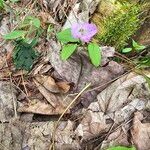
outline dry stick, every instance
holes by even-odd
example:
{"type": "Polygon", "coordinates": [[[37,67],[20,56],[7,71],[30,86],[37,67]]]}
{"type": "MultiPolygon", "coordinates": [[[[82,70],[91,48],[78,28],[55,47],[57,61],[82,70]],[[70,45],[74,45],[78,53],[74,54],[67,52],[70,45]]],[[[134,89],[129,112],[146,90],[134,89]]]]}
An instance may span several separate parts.
{"type": "Polygon", "coordinates": [[[26,88],[23,76],[23,70],[21,76],[23,87],[24,85],[24,89],[27,96],[28,96],[27,88],[26,88]]]}
{"type": "Polygon", "coordinates": [[[10,79],[11,85],[10,85],[12,96],[13,106],[14,108],[15,118],[17,118],[17,108],[16,103],[14,99],[14,95],[12,87],[13,84],[11,75],[10,74],[10,79]]]}
{"type": "Polygon", "coordinates": [[[78,94],[66,108],[57,121],[55,126],[54,129],[52,136],[52,143],[49,148],[49,150],[55,150],[54,144],[55,138],[55,136],[56,130],[60,121],[64,115],[72,105],[81,95],[86,89],[90,87],[91,83],[90,83],[84,87],[81,91],[81,92],[78,93],[78,94]]]}

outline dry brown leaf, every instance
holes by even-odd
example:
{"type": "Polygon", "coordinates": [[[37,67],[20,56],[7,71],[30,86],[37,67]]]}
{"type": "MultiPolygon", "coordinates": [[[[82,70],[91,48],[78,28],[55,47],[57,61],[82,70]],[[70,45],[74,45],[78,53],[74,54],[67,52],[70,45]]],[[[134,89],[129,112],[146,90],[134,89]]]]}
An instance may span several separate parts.
{"type": "MultiPolygon", "coordinates": [[[[53,115],[57,115],[63,113],[63,112],[68,105],[72,99],[72,97],[66,95],[61,93],[59,95],[58,93],[56,94],[51,93],[50,91],[45,88],[45,87],[50,86],[54,86],[50,89],[54,88],[55,90],[55,85],[60,93],[61,90],[63,90],[63,92],[67,92],[70,88],[70,86],[65,82],[58,82],[59,86],[56,84],[53,78],[46,76],[38,76],[40,77],[36,77],[36,79],[33,79],[34,83],[36,84],[37,88],[44,97],[45,99],[48,103],[47,103],[42,99],[43,100],[36,98],[37,99],[29,98],[33,100],[32,101],[28,101],[28,103],[24,104],[22,104],[22,106],[18,108],[18,112],[36,113],[37,114],[53,115]],[[40,83],[38,82],[42,82],[45,81],[44,83],[40,83]],[[48,79],[48,82],[46,82],[47,80],[45,79],[48,79]]],[[[37,97],[37,96],[38,95],[34,96],[37,97]]],[[[69,113],[69,111],[66,112],[69,113]]]]}
{"type": "Polygon", "coordinates": [[[33,80],[36,85],[38,89],[41,93],[46,99],[49,103],[49,105],[50,103],[52,107],[56,108],[57,106],[58,104],[59,106],[59,101],[57,99],[54,94],[53,94],[42,86],[40,83],[35,80],[33,80]]]}
{"type": "Polygon", "coordinates": [[[81,139],[87,139],[92,138],[100,134],[100,133],[107,132],[111,125],[112,124],[106,124],[106,115],[105,117],[104,113],[100,112],[94,112],[90,110],[89,109],[86,113],[86,114],[81,122],[75,131],[76,134],[79,138],[79,136],[83,138],[81,139]]]}
{"type": "Polygon", "coordinates": [[[57,82],[55,82],[55,80],[50,76],[44,76],[43,75],[35,77],[35,80],[42,86],[49,91],[53,93],[66,93],[70,90],[70,86],[68,82],[61,81],[57,82]]]}
{"type": "MultiPolygon", "coordinates": [[[[7,124],[8,123],[2,124],[0,122],[0,138],[1,140],[0,149],[5,150],[14,150],[12,149],[18,150],[22,150],[20,149],[27,150],[42,150],[48,150],[51,143],[52,134],[55,126],[55,122],[54,121],[40,122],[26,123],[28,122],[22,122],[18,120],[12,120],[11,122],[7,124]]],[[[55,145],[57,150],[67,150],[67,148],[71,148],[69,149],[74,150],[80,149],[80,147],[79,142],[74,139],[73,124],[74,123],[69,120],[67,122],[65,121],[61,121],[59,126],[57,130],[57,133],[55,139],[55,145]]]]}
{"type": "Polygon", "coordinates": [[[51,92],[55,93],[59,93],[60,91],[56,83],[55,84],[55,80],[50,76],[44,76],[43,75],[39,76],[35,77],[35,78],[34,82],[36,80],[42,87],[43,85],[43,87],[51,92]]]}
{"type": "Polygon", "coordinates": [[[44,65],[45,64],[40,64],[38,67],[37,66],[33,72],[33,75],[38,75],[36,74],[40,73],[40,71],[44,65]]]}
{"type": "Polygon", "coordinates": [[[143,118],[142,114],[139,112],[137,112],[134,114],[133,127],[131,130],[132,138],[134,143],[138,150],[150,150],[150,123],[142,123],[141,121],[143,118]]]}
{"type": "Polygon", "coordinates": [[[63,82],[59,81],[61,82],[56,82],[57,85],[63,93],[67,93],[70,89],[70,87],[69,83],[65,82],[61,81],[63,82]]]}
{"type": "Polygon", "coordinates": [[[23,122],[21,122],[17,119],[13,119],[9,122],[11,123],[6,123],[4,124],[0,123],[0,140],[1,138],[0,149],[3,150],[21,150],[22,148],[22,143],[23,145],[22,141],[24,137],[25,133],[25,127],[23,122]]]}
{"type": "MultiPolygon", "coordinates": [[[[65,109],[65,107],[61,105],[56,106],[55,108],[51,106],[52,105],[46,103],[42,100],[43,101],[36,99],[32,99],[29,103],[25,104],[24,105],[19,107],[17,111],[19,112],[23,112],[32,113],[46,115],[55,115],[62,114],[65,109]]],[[[69,112],[70,111],[66,112],[69,113],[69,112]]]]}
{"type": "Polygon", "coordinates": [[[130,144],[128,140],[128,134],[127,132],[128,128],[123,130],[122,128],[124,127],[121,127],[119,128],[108,136],[108,138],[102,142],[101,149],[103,150],[103,149],[105,150],[110,147],[115,146],[121,145],[124,146],[130,146],[130,144]]]}

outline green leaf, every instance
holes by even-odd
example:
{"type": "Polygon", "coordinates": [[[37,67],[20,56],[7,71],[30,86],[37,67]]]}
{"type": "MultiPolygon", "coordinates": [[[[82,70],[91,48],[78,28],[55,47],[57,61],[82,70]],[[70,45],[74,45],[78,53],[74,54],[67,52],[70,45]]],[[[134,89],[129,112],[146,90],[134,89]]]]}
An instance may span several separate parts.
{"type": "Polygon", "coordinates": [[[4,1],[2,0],[0,0],[0,9],[4,8],[4,1]]]}
{"type": "Polygon", "coordinates": [[[66,29],[58,33],[57,34],[56,36],[58,40],[64,43],[71,42],[79,42],[79,40],[72,37],[71,30],[69,27],[68,29],[66,29]]]}
{"type": "Polygon", "coordinates": [[[34,26],[38,28],[40,27],[40,23],[41,24],[39,19],[38,18],[34,18],[32,21],[34,26]]]}
{"type": "Polygon", "coordinates": [[[15,30],[3,36],[3,38],[7,40],[16,39],[22,37],[24,37],[27,32],[22,30],[15,30]]]}
{"type": "Polygon", "coordinates": [[[88,46],[88,50],[89,56],[93,65],[97,67],[101,64],[101,49],[98,45],[94,43],[90,43],[88,46]]]}
{"type": "Polygon", "coordinates": [[[30,46],[33,47],[38,43],[38,39],[36,38],[35,38],[31,41],[30,46]]]}
{"type": "Polygon", "coordinates": [[[132,39],[132,44],[134,48],[137,52],[141,51],[146,48],[146,46],[138,44],[138,43],[133,40],[132,39]]]}
{"type": "Polygon", "coordinates": [[[138,66],[139,64],[139,68],[149,68],[150,66],[150,56],[145,56],[141,58],[140,57],[137,61],[138,66]]]}
{"type": "Polygon", "coordinates": [[[132,48],[124,48],[122,51],[122,53],[128,53],[132,51],[132,48]]]}
{"type": "Polygon", "coordinates": [[[77,48],[77,44],[67,44],[66,46],[65,44],[61,52],[61,56],[62,60],[67,60],[73,53],[76,49],[77,48]]]}
{"type": "Polygon", "coordinates": [[[15,65],[16,69],[24,69],[28,71],[31,69],[33,64],[35,60],[38,56],[38,55],[35,51],[32,46],[34,45],[26,43],[24,40],[19,40],[17,41],[16,42],[15,47],[13,53],[13,61],[15,65]]]}
{"type": "Polygon", "coordinates": [[[116,146],[118,147],[113,147],[106,149],[109,150],[136,150],[135,147],[128,148],[123,146],[116,146]]]}
{"type": "Polygon", "coordinates": [[[33,26],[37,28],[40,28],[41,23],[39,19],[33,16],[27,16],[24,20],[21,26],[20,25],[21,28],[29,26],[33,26]]]}

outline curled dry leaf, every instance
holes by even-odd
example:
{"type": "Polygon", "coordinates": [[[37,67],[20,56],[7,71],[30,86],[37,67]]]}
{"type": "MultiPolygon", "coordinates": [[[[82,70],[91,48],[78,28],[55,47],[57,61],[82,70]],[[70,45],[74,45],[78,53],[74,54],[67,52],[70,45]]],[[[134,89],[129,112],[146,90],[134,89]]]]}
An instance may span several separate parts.
{"type": "Polygon", "coordinates": [[[36,68],[33,72],[33,75],[38,75],[36,74],[40,73],[40,71],[44,65],[45,64],[41,64],[37,67],[36,68]]]}
{"type": "Polygon", "coordinates": [[[51,106],[55,108],[60,105],[61,107],[63,105],[60,100],[61,99],[56,98],[58,97],[56,96],[49,91],[43,86],[38,82],[35,80],[34,81],[34,82],[36,85],[38,89],[41,93],[46,99],[51,106]]]}
{"type": "MultiPolygon", "coordinates": [[[[70,102],[73,99],[65,94],[62,93],[67,93],[70,88],[70,85],[66,82],[58,82],[56,83],[54,79],[52,77],[48,76],[37,76],[39,77],[35,77],[35,79],[33,79],[34,82],[37,87],[37,88],[44,97],[45,99],[46,100],[42,99],[37,99],[29,98],[32,100],[27,102],[29,103],[23,104],[18,108],[18,112],[24,112],[40,114],[47,115],[55,115],[62,114],[67,106],[70,102]],[[56,94],[53,94],[54,93],[56,94]]],[[[66,112],[69,113],[69,111],[66,112]]]]}
{"type": "Polygon", "coordinates": [[[46,73],[52,69],[52,66],[47,63],[46,59],[45,57],[43,61],[43,58],[42,61],[41,59],[39,63],[38,61],[38,63],[32,70],[32,74],[35,75],[41,75],[46,73]]]}
{"type": "Polygon", "coordinates": [[[49,91],[55,93],[59,93],[60,91],[56,83],[55,84],[55,80],[50,76],[44,76],[43,75],[39,76],[35,77],[35,78],[34,82],[36,80],[39,84],[49,91]]]}
{"type": "Polygon", "coordinates": [[[66,93],[70,90],[70,86],[68,82],[61,81],[57,82],[55,82],[55,80],[50,76],[44,76],[43,75],[35,77],[35,80],[42,86],[49,91],[53,93],[66,93]]]}
{"type": "Polygon", "coordinates": [[[134,115],[133,126],[132,130],[131,128],[132,139],[138,150],[149,150],[150,148],[150,123],[142,123],[141,121],[143,118],[142,114],[140,112],[136,112],[134,115]]]}
{"type": "Polygon", "coordinates": [[[47,64],[46,64],[41,68],[40,73],[41,74],[43,74],[47,72],[52,69],[52,66],[47,64]]]}
{"type": "MultiPolygon", "coordinates": [[[[37,114],[48,115],[55,115],[62,114],[64,112],[65,108],[65,107],[61,105],[57,105],[56,107],[53,107],[49,104],[43,101],[45,100],[42,100],[42,101],[38,99],[32,99],[31,101],[24,105],[19,107],[17,110],[19,112],[24,112],[37,114]]],[[[66,113],[70,113],[68,112],[70,111],[66,112],[66,113]]]]}

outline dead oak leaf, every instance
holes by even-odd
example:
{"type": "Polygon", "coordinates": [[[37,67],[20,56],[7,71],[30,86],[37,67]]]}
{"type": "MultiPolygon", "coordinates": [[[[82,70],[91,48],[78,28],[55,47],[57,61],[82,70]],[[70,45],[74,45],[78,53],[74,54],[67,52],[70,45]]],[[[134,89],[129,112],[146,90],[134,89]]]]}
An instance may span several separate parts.
{"type": "MultiPolygon", "coordinates": [[[[38,99],[32,99],[30,102],[20,107],[19,107],[17,111],[20,112],[24,112],[37,114],[48,115],[55,115],[62,114],[64,112],[65,108],[64,106],[60,105],[59,105],[56,107],[55,108],[50,105],[51,104],[45,103],[45,102],[38,99]]],[[[69,112],[70,111],[66,112],[69,113],[69,112]]]]}
{"type": "Polygon", "coordinates": [[[142,123],[141,120],[143,118],[141,113],[139,112],[137,112],[134,114],[133,127],[131,130],[132,137],[133,141],[136,146],[138,150],[150,150],[150,123],[142,123]]]}
{"type": "Polygon", "coordinates": [[[36,80],[38,83],[44,87],[49,91],[55,93],[59,93],[60,91],[57,85],[56,84],[54,79],[50,76],[44,76],[43,75],[39,76],[35,77],[35,78],[34,82],[36,80]]]}

